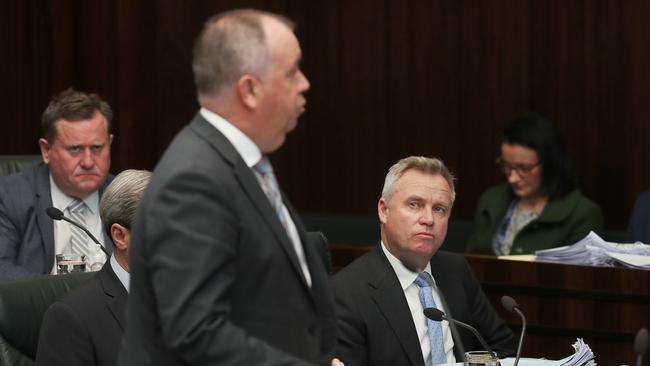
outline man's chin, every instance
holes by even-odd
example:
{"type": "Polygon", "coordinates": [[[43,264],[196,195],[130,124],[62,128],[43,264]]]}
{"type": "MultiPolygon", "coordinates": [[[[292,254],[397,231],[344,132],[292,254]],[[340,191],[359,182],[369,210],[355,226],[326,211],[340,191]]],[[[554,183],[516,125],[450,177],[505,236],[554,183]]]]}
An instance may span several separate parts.
{"type": "Polygon", "coordinates": [[[103,181],[93,180],[92,181],[88,181],[80,182],[82,183],[76,185],[75,190],[81,194],[87,196],[93,193],[98,190],[101,185],[103,181]]]}

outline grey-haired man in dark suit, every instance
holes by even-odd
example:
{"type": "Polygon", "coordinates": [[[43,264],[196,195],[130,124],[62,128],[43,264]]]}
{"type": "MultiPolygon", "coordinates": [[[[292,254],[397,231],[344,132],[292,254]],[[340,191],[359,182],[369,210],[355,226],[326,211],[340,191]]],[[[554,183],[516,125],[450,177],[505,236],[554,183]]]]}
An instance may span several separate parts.
{"type": "Polygon", "coordinates": [[[126,305],[130,279],[128,261],[131,238],[130,231],[137,207],[151,176],[150,171],[129,169],[118,174],[106,190],[100,202],[100,213],[106,232],[109,233],[114,244],[114,250],[110,258],[94,278],[51,305],[45,314],[41,328],[36,358],[36,366],[115,366],[125,325],[126,305]]]}

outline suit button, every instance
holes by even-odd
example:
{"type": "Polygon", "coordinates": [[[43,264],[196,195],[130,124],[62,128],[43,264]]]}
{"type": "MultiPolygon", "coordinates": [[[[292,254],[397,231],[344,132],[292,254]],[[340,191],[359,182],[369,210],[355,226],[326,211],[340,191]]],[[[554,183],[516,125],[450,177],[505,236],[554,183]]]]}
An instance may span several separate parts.
{"type": "Polygon", "coordinates": [[[314,324],[310,324],[308,327],[308,332],[310,335],[314,335],[316,332],[317,326],[314,324]]]}

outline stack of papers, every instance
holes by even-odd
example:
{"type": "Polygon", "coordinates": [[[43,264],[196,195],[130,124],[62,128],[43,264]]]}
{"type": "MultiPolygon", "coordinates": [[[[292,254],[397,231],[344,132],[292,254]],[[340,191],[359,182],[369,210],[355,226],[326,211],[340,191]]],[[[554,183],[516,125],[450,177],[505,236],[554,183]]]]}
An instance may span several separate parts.
{"type": "Polygon", "coordinates": [[[644,244],[639,242],[628,244],[606,242],[595,233],[591,231],[586,237],[573,245],[537,251],[536,252],[536,260],[546,262],[551,262],[582,265],[611,266],[622,265],[627,267],[650,270],[650,245],[644,244]]]}
{"type": "MultiPolygon", "coordinates": [[[[573,355],[557,361],[544,359],[524,358],[520,358],[518,366],[593,366],[597,365],[595,361],[595,356],[588,345],[579,337],[573,345],[575,352],[573,355]]],[[[510,366],[514,365],[515,358],[499,359],[499,364],[502,366],[510,366]]],[[[454,364],[447,364],[447,366],[461,366],[465,363],[456,363],[454,364]]]]}
{"type": "Polygon", "coordinates": [[[562,366],[596,366],[595,356],[588,345],[584,342],[582,338],[578,338],[576,342],[572,345],[575,350],[575,354],[568,359],[562,366]]]}

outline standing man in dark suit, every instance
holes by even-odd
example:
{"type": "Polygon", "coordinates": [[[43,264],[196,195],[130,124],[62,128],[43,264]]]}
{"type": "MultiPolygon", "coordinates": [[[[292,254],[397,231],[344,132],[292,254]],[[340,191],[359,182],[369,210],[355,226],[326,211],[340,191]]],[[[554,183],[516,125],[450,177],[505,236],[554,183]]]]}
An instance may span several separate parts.
{"type": "Polygon", "coordinates": [[[201,109],[189,125],[178,134],[158,163],[136,219],[131,257],[131,289],[127,314],[127,324],[120,365],[329,365],[332,360],[336,339],[333,303],[322,258],[317,249],[306,240],[305,230],[296,212],[279,190],[267,156],[283,144],[286,134],[293,130],[305,106],[304,94],[310,86],[300,69],[301,50],[288,19],[274,14],[253,10],[236,10],[216,15],[207,22],[195,45],[193,68],[201,109]]]}
{"type": "MultiPolygon", "coordinates": [[[[337,309],[339,332],[337,356],[349,366],[435,365],[463,360],[447,322],[438,323],[426,319],[423,313],[424,307],[436,307],[456,319],[474,326],[484,337],[492,349],[502,354],[511,352],[512,334],[487,300],[463,256],[438,250],[446,237],[448,222],[455,196],[454,178],[441,160],[422,157],[408,157],[394,164],[387,174],[378,207],[381,231],[381,242],[378,247],[356,260],[333,277],[332,282],[337,309]]],[[[479,343],[471,334],[459,329],[462,342],[466,350],[482,350],[479,343]]]]}
{"type": "Polygon", "coordinates": [[[100,202],[100,214],[106,230],[110,235],[115,247],[111,257],[95,277],[81,287],[74,290],[61,300],[52,304],[45,314],[41,328],[36,358],[36,365],[51,366],[115,366],[124,329],[126,304],[129,285],[129,270],[128,259],[131,236],[130,231],[137,207],[150,179],[151,173],[143,170],[126,170],[116,176],[105,192],[100,202]]]}
{"type": "Polygon", "coordinates": [[[111,251],[110,240],[104,237],[98,211],[98,202],[104,187],[109,181],[111,133],[112,110],[108,104],[95,94],[88,94],[69,89],[55,96],[42,115],[43,136],[39,141],[43,162],[14,175],[0,177],[0,281],[53,273],[55,268],[55,254],[72,252],[86,256],[88,265],[103,264],[106,258],[100,248],[83,234],[77,242],[73,238],[76,229],[65,222],[54,222],[46,214],[45,209],[53,205],[62,210],[65,215],[76,217],[78,221],[82,220],[91,232],[111,251]]]}

